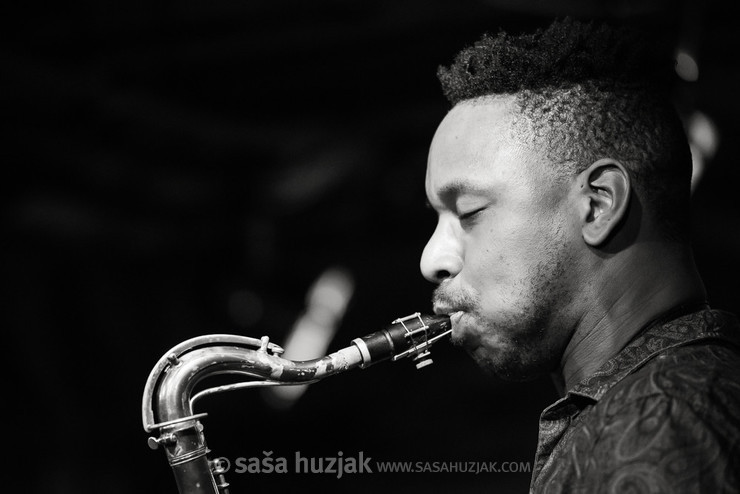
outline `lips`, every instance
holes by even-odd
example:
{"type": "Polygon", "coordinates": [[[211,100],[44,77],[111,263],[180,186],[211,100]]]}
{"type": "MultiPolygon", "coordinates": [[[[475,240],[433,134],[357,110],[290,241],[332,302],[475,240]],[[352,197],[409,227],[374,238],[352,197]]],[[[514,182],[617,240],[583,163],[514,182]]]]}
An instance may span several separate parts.
{"type": "Polygon", "coordinates": [[[439,315],[450,315],[458,311],[457,310],[448,306],[440,304],[434,304],[433,309],[434,314],[439,315]]]}
{"type": "Polygon", "coordinates": [[[435,305],[433,310],[435,314],[440,315],[449,315],[451,323],[453,332],[453,336],[460,331],[459,326],[460,320],[464,313],[464,311],[454,308],[441,305],[435,305]]]}
{"type": "Polygon", "coordinates": [[[456,311],[454,312],[449,314],[453,329],[453,333],[455,329],[455,327],[459,325],[460,320],[464,313],[463,311],[456,311]]]}
{"type": "Polygon", "coordinates": [[[450,317],[453,340],[461,340],[470,329],[465,327],[473,322],[469,318],[477,313],[475,302],[476,298],[472,292],[459,287],[454,290],[450,285],[450,280],[444,280],[435,290],[432,299],[433,312],[438,315],[446,315],[450,317]]]}

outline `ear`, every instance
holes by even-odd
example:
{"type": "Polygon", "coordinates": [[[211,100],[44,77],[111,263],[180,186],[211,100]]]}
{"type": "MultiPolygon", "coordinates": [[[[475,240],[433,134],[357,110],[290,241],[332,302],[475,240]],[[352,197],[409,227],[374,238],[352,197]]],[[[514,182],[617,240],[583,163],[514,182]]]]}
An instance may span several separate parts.
{"type": "Polygon", "coordinates": [[[631,190],[631,180],[626,168],[619,162],[609,158],[596,161],[579,175],[582,230],[583,238],[588,245],[595,247],[602,246],[618,228],[622,220],[626,217],[630,202],[631,190]]]}

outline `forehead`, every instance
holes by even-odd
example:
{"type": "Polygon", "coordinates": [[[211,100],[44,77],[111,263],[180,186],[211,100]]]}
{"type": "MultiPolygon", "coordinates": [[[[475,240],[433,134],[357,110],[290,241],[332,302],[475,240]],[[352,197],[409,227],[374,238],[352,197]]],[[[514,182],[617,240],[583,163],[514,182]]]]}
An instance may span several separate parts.
{"type": "Polygon", "coordinates": [[[533,160],[533,153],[523,145],[522,141],[514,127],[514,120],[517,113],[513,96],[506,96],[460,103],[449,112],[439,126],[432,141],[427,166],[426,186],[429,194],[447,188],[452,184],[463,183],[475,188],[481,188],[521,181],[527,178],[529,165],[533,160]]]}

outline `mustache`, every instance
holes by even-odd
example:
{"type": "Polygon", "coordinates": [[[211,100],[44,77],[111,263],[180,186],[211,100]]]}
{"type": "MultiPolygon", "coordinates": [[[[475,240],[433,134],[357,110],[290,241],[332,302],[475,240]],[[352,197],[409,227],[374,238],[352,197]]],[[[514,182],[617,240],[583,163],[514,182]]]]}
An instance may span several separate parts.
{"type": "Polygon", "coordinates": [[[476,294],[464,289],[453,290],[450,286],[449,281],[445,280],[434,290],[432,297],[433,306],[442,308],[447,311],[452,312],[460,311],[471,312],[475,312],[479,304],[479,300],[476,294]]]}

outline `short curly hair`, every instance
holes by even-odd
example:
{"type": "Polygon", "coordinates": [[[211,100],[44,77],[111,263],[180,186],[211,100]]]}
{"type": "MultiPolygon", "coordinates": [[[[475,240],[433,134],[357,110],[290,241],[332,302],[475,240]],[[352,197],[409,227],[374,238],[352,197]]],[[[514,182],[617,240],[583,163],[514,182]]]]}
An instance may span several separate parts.
{"type": "Polygon", "coordinates": [[[453,106],[461,102],[497,95],[515,95],[521,118],[514,125],[525,126],[532,144],[547,151],[549,159],[560,165],[556,171],[561,178],[579,173],[600,158],[610,157],[621,161],[629,171],[639,200],[654,214],[664,233],[673,239],[688,240],[690,187],[692,166],[689,145],[680,119],[670,99],[675,73],[670,47],[637,29],[565,18],[531,34],[510,35],[502,31],[495,36],[486,34],[477,43],[459,52],[451,66],[437,69],[444,94],[453,106]]]}

